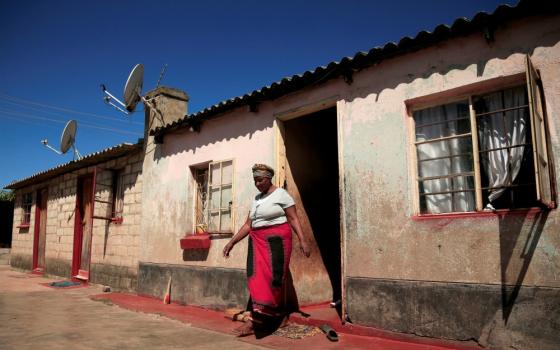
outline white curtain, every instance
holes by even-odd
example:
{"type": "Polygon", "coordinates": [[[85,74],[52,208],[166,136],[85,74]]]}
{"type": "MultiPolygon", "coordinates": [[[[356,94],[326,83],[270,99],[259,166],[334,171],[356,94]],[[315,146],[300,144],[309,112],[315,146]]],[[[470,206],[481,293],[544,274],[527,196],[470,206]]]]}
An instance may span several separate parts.
{"type": "MultiPolygon", "coordinates": [[[[526,143],[527,127],[529,120],[527,108],[523,108],[501,113],[478,117],[480,151],[518,145],[526,143]]],[[[521,146],[516,148],[505,149],[482,153],[480,159],[488,179],[489,187],[507,186],[512,184],[520,170],[525,147],[521,146]]],[[[480,101],[476,102],[477,113],[490,112],[528,104],[524,86],[482,96],[480,101]]],[[[505,192],[507,188],[500,188],[489,191],[488,199],[491,204],[505,192]]]]}
{"type": "MultiPolygon", "coordinates": [[[[423,177],[442,176],[473,171],[472,154],[472,142],[470,137],[462,137],[448,140],[421,144],[417,146],[418,164],[418,176],[423,177]],[[467,154],[461,156],[423,161],[421,160],[460,154],[467,154]]],[[[467,102],[461,102],[425,109],[414,113],[416,127],[416,141],[423,141],[470,132],[470,122],[467,102]],[[429,124],[447,120],[447,122],[433,125],[429,124]],[[461,118],[464,120],[454,120],[461,118]]],[[[423,209],[429,213],[440,213],[474,211],[475,207],[474,191],[464,191],[444,194],[426,195],[423,209]]],[[[432,193],[456,190],[474,189],[474,181],[472,175],[422,181],[423,193],[432,193]]]]}

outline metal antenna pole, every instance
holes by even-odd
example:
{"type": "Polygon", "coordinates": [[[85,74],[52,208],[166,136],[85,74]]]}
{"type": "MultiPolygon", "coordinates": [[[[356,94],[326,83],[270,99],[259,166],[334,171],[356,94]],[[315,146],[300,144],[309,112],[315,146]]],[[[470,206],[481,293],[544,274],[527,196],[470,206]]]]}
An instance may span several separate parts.
{"type": "Polygon", "coordinates": [[[160,75],[156,85],[156,88],[160,86],[160,83],[162,80],[166,71],[168,64],[164,64],[160,73],[160,75]]]}

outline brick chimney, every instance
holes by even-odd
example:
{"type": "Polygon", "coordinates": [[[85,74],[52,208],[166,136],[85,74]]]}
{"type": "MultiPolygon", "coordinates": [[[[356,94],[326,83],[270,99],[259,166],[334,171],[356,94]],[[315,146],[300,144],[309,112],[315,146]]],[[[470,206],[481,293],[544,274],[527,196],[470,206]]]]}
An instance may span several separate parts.
{"type": "Polygon", "coordinates": [[[158,127],[163,126],[185,117],[188,112],[188,105],[189,97],[185,92],[178,89],[160,86],[160,87],[150,91],[145,95],[145,99],[148,100],[153,108],[147,105],[145,107],[145,138],[147,138],[149,131],[158,127]]]}

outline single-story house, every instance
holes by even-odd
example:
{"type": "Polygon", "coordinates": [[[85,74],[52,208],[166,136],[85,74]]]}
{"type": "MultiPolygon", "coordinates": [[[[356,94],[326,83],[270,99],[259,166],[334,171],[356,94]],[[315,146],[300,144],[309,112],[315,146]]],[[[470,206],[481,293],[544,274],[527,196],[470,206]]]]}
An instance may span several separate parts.
{"type": "Polygon", "coordinates": [[[141,218],[143,141],[136,144],[125,143],[94,153],[11,183],[6,188],[14,190],[15,198],[11,258],[11,266],[21,269],[30,270],[35,273],[66,277],[111,286],[116,289],[135,291],[137,284],[139,229],[141,218]]]}
{"type": "Polygon", "coordinates": [[[64,276],[76,276],[102,284],[114,277],[131,280],[118,284],[144,295],[163,297],[170,277],[173,301],[215,308],[246,305],[247,297],[245,270],[246,244],[238,244],[226,260],[222,255],[223,247],[245,221],[256,192],[250,170],[253,163],[267,163],[276,169],[275,183],[293,195],[306,238],[312,243],[311,259],[301,256],[296,241],[290,267],[301,305],[341,300],[341,321],[398,332],[437,338],[478,341],[482,346],[553,349],[560,343],[560,216],[557,209],[557,175],[560,170],[560,4],[542,1],[521,1],[515,6],[500,6],[491,14],[484,13],[405,38],[280,81],[189,115],[187,94],[179,90],[160,86],[146,95],[146,138],[138,153],[124,155],[130,192],[124,192],[123,221],[92,218],[91,263],[88,269],[81,269],[79,256],[84,250],[82,213],[86,196],[105,198],[104,218],[110,218],[116,190],[89,189],[89,184],[113,179],[117,167],[105,159],[86,164],[86,158],[9,185],[16,191],[12,265],[64,276]],[[46,226],[46,244],[21,231],[40,232],[46,226]],[[44,200],[49,208],[45,225],[40,221],[44,200]],[[96,164],[108,170],[103,181],[96,173],[96,164]],[[46,245],[44,264],[39,252],[46,245]]]}
{"type": "Polygon", "coordinates": [[[250,170],[253,163],[267,163],[276,168],[275,181],[293,196],[308,239],[313,243],[311,259],[302,257],[296,243],[290,267],[301,304],[342,300],[342,320],[397,332],[459,340],[475,339],[483,345],[552,348],[560,344],[560,217],[557,210],[557,177],[560,161],[560,25],[559,6],[552,2],[522,1],[514,7],[500,6],[493,14],[479,13],[471,20],[459,19],[450,26],[439,25],[431,32],[424,32],[288,78],[192,114],[182,114],[188,102],[174,89],[157,89],[148,94],[158,102],[146,115],[150,122],[143,168],[142,217],[140,228],[138,293],[163,297],[169,276],[173,279],[172,298],[186,303],[221,308],[244,305],[247,299],[245,276],[246,245],[236,245],[229,259],[222,257],[222,248],[246,220],[255,191],[250,170]],[[188,239],[197,240],[199,232],[208,232],[206,247],[179,243],[188,239]]]}

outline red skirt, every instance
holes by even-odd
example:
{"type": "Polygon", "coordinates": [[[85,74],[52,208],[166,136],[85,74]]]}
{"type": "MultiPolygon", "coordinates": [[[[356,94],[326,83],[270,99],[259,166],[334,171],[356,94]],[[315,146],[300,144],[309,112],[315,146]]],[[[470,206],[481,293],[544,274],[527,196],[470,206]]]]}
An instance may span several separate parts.
{"type": "Polygon", "coordinates": [[[252,302],[253,311],[259,312],[265,314],[275,316],[282,314],[284,305],[284,292],[288,275],[292,246],[292,232],[288,223],[278,225],[255,228],[251,229],[250,233],[248,254],[247,259],[247,270],[248,286],[252,302]]]}

